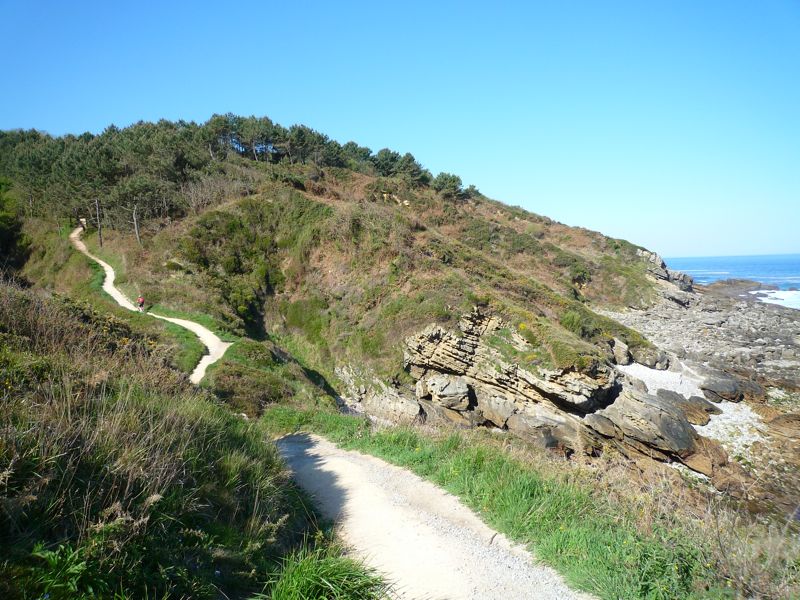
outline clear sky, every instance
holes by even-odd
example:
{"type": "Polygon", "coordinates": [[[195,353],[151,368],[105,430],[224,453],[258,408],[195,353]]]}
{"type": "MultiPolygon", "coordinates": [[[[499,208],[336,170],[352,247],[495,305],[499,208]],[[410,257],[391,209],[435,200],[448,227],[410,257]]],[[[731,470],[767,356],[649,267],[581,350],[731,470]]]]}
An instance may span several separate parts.
{"type": "Polygon", "coordinates": [[[214,113],[263,114],[284,125],[304,123],[342,142],[352,139],[375,150],[385,147],[412,153],[433,172],[452,171],[490,196],[556,219],[631,240],[669,256],[800,253],[800,0],[665,1],[439,2],[260,1],[256,2],[119,2],[2,0],[0,129],[37,128],[54,134],[102,131],[108,125],[163,118],[204,121],[214,113]]]}

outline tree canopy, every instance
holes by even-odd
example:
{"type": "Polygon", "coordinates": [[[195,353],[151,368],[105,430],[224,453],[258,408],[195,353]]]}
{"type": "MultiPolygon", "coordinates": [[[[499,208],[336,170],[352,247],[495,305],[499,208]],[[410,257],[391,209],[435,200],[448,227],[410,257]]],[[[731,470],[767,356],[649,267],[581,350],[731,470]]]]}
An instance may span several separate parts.
{"type": "Polygon", "coordinates": [[[248,117],[226,114],[213,116],[204,124],[182,121],[139,122],[122,129],[111,126],[98,135],[88,133],[56,137],[34,130],[0,131],[0,174],[14,185],[16,196],[27,215],[75,216],[88,213],[96,197],[102,201],[102,218],[112,227],[120,227],[129,222],[135,208],[140,220],[172,218],[201,208],[209,203],[208,197],[223,195],[232,187],[241,186],[242,164],[283,164],[343,168],[371,175],[399,178],[414,186],[431,186],[445,197],[454,199],[467,197],[457,176],[443,173],[434,178],[410,153],[404,154],[385,148],[377,152],[351,141],[344,145],[304,125],[282,126],[265,117],[248,117]]]}

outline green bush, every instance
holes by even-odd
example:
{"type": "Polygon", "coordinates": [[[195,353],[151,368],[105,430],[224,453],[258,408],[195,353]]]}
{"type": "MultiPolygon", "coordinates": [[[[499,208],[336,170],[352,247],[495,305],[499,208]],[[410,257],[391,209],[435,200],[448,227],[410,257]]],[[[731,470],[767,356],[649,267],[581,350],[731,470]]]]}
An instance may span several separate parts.
{"type": "Polygon", "coordinates": [[[590,339],[597,334],[599,330],[594,321],[588,314],[572,310],[568,310],[560,317],[560,324],[566,329],[578,336],[585,339],[590,339]]]}

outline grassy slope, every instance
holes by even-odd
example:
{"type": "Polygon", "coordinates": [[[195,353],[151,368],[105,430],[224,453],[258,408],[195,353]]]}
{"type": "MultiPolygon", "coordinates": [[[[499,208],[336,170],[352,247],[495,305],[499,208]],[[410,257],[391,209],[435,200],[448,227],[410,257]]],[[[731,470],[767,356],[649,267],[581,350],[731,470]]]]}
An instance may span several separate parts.
{"type": "Polygon", "coordinates": [[[107,232],[106,252],[132,283],[131,293],[141,291],[159,307],[190,315],[203,315],[213,328],[259,339],[281,339],[306,363],[330,378],[336,364],[358,363],[382,377],[403,377],[399,339],[434,321],[450,326],[476,303],[486,304],[527,329],[526,336],[540,348],[539,359],[542,366],[585,367],[605,356],[607,338],[617,335],[633,345],[647,344],[638,334],[590,311],[584,302],[588,297],[613,302],[645,302],[650,285],[644,277],[644,264],[632,258],[636,249],[624,242],[564,226],[484,199],[455,204],[426,191],[333,169],[302,194],[264,178],[258,195],[218,206],[197,217],[174,223],[154,233],[141,250],[131,236],[107,232]],[[373,192],[384,185],[397,191],[387,199],[373,192]],[[410,206],[396,204],[402,197],[410,206]]]}
{"type": "MultiPolygon", "coordinates": [[[[292,397],[298,406],[316,405],[317,417],[291,415],[277,419],[271,430],[288,428],[298,420],[340,441],[411,467],[462,495],[498,527],[538,547],[576,583],[594,590],[602,583],[626,597],[666,597],[678,590],[697,592],[704,576],[743,591],[760,589],[780,598],[796,578],[796,555],[782,547],[784,537],[755,543],[745,534],[740,558],[714,554],[709,568],[675,536],[685,533],[684,517],[667,527],[634,526],[634,517],[598,500],[613,489],[602,487],[592,495],[590,484],[561,488],[551,472],[537,475],[537,465],[514,463],[512,470],[547,480],[545,498],[561,504],[575,491],[587,513],[552,512],[548,529],[516,521],[515,511],[531,509],[513,486],[534,484],[512,480],[506,508],[476,503],[483,500],[433,467],[438,460],[455,468],[435,439],[415,438],[413,444],[432,447],[419,466],[405,436],[372,439],[350,420],[322,416],[332,404],[327,382],[336,383],[332,368],[343,361],[363,365],[384,376],[403,377],[398,339],[433,321],[453,326],[459,314],[475,304],[490,305],[539,346],[536,353],[544,364],[571,364],[583,357],[603,357],[597,343],[614,334],[634,344],[645,342],[624,328],[587,310],[581,298],[631,304],[646,301],[648,286],[641,263],[631,260],[634,246],[589,232],[571,229],[516,209],[484,201],[456,209],[436,198],[400,188],[396,194],[417,203],[400,209],[392,198],[369,198],[369,186],[384,185],[350,173],[330,173],[326,182],[303,194],[266,182],[258,196],[223,204],[202,215],[167,226],[146,236],[146,251],[140,250],[131,236],[112,233],[111,257],[158,304],[189,315],[205,314],[214,329],[259,338],[239,340],[223,362],[212,368],[205,384],[237,410],[253,413],[292,397]],[[240,303],[252,299],[263,304],[266,330],[248,330],[249,307],[240,303]],[[603,562],[607,546],[633,539],[638,546],[631,563],[629,549],[612,547],[610,567],[603,562]],[[771,543],[777,563],[767,569],[758,553],[771,543]],[[576,321],[594,332],[583,339],[566,325],[576,321]],[[485,226],[474,227],[474,220],[492,223],[489,244],[481,247],[485,226]],[[591,277],[589,283],[571,281],[588,264],[591,277]],[[192,254],[189,239],[200,237],[204,255],[192,254]],[[548,532],[564,525],[564,547],[548,532]],[[600,522],[596,530],[583,524],[586,513],[600,522]],[[265,279],[273,286],[262,296],[247,294],[264,288],[265,279]],[[596,507],[586,504],[587,493],[596,507]]],[[[482,480],[482,494],[493,495],[489,485],[502,467],[495,465],[482,480]]],[[[734,527],[720,534],[732,547],[734,527]]],[[[496,445],[487,445],[488,456],[499,453],[496,445]]],[[[622,496],[635,497],[637,493],[627,489],[622,496]]]]}
{"type": "Polygon", "coordinates": [[[297,589],[313,590],[325,575],[337,591],[354,598],[382,598],[383,582],[360,565],[342,557],[323,535],[316,536],[316,548],[293,551],[313,529],[308,506],[289,481],[274,446],[266,441],[258,426],[233,415],[212,396],[185,385],[180,375],[166,366],[165,355],[156,338],[142,337],[111,315],[96,313],[71,302],[41,299],[33,293],[4,285],[0,289],[0,509],[0,594],[5,598],[140,598],[195,598],[242,597],[264,591],[275,598],[292,598],[297,589]],[[310,556],[325,557],[326,571],[319,573],[308,566],[310,556]]]}

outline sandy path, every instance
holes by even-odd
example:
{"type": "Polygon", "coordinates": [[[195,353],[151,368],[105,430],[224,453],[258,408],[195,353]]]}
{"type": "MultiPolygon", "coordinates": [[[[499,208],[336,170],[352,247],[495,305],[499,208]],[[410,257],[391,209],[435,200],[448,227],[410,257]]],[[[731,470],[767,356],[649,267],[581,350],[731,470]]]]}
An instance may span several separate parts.
{"type": "Polygon", "coordinates": [[[334,521],[340,535],[356,554],[395,582],[398,598],[418,600],[473,600],[587,599],[591,597],[571,591],[555,571],[535,563],[535,559],[522,547],[514,544],[487,526],[455,497],[410,472],[373,457],[340,449],[323,438],[305,434],[297,434],[278,439],[277,445],[298,484],[311,494],[323,516],[334,521]]]}
{"type": "MultiPolygon", "coordinates": [[[[198,385],[203,378],[208,367],[222,357],[231,344],[223,341],[212,332],[198,323],[183,319],[168,317],[149,312],[147,314],[153,317],[176,324],[194,333],[207,348],[208,354],[204,355],[198,364],[190,375],[190,381],[198,385]]],[[[80,239],[83,232],[83,228],[79,227],[71,232],[69,238],[76,249],[97,263],[103,268],[105,275],[102,288],[107,293],[122,307],[131,311],[138,312],[138,310],[130,300],[114,285],[115,279],[115,272],[109,264],[89,252],[84,242],[80,239]]]]}

